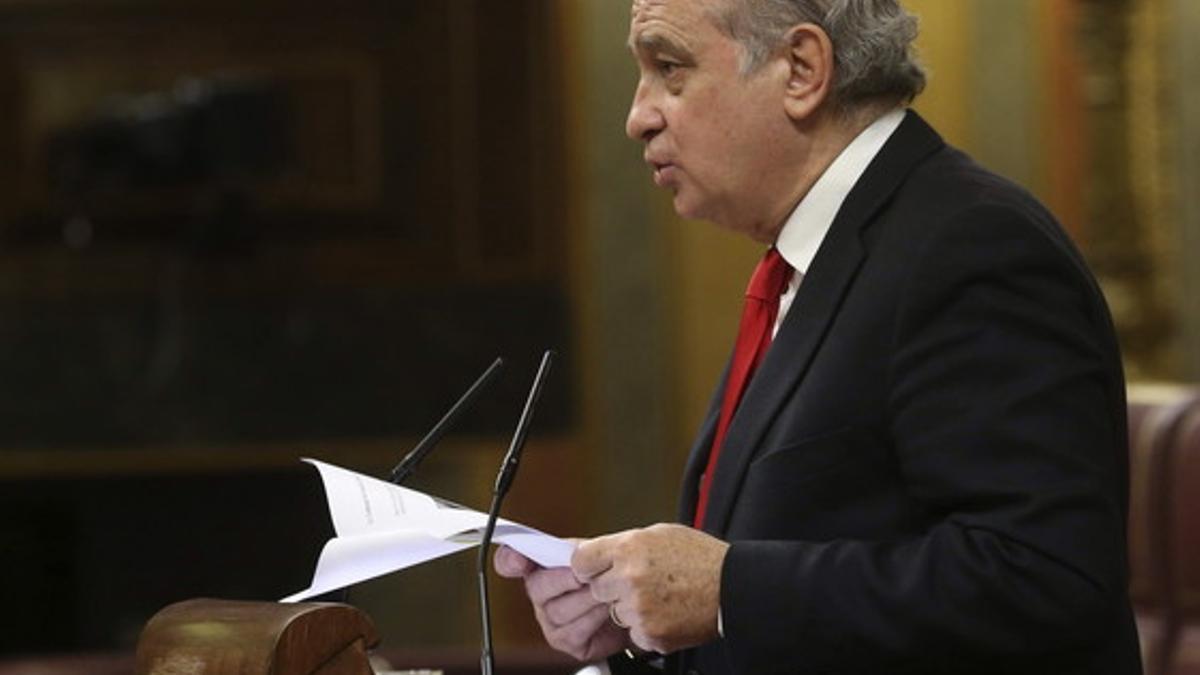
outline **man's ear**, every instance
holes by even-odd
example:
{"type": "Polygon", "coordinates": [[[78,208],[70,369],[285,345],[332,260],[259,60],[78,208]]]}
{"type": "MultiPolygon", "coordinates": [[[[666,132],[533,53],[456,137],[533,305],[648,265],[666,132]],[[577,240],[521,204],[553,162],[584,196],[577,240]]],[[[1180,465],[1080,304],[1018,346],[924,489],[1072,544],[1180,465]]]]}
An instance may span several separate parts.
{"type": "Polygon", "coordinates": [[[800,121],[811,117],[831,95],[835,66],[832,41],[824,30],[815,24],[808,23],[795,26],[787,34],[787,57],[790,69],[785,92],[785,111],[795,121],[800,121]]]}

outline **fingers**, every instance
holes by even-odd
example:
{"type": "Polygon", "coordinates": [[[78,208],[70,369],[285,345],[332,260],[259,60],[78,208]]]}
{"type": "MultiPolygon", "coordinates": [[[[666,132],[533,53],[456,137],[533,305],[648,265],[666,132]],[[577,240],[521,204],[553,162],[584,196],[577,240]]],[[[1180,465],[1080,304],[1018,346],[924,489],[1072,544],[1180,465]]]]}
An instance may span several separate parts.
{"type": "Polygon", "coordinates": [[[583,584],[578,581],[570,570],[566,568],[556,568],[546,569],[538,568],[525,576],[525,585],[528,596],[534,605],[543,605],[553,598],[584,588],[583,584]]]}
{"type": "Polygon", "coordinates": [[[628,624],[627,638],[640,647],[656,651],[671,651],[700,644],[715,637],[720,600],[720,577],[728,544],[708,534],[678,524],[659,524],[580,542],[571,561],[573,574],[587,587],[598,604],[611,606],[622,624],[628,624]]]}
{"type": "Polygon", "coordinates": [[[493,566],[499,575],[509,578],[522,578],[539,569],[538,565],[518,552],[506,546],[499,546],[493,558],[493,566]]]}
{"type": "Polygon", "coordinates": [[[630,584],[629,580],[610,569],[604,573],[591,579],[587,584],[591,596],[597,603],[608,604],[620,601],[630,591],[630,584]]]}
{"type": "Polygon", "coordinates": [[[571,568],[576,577],[588,586],[594,599],[601,603],[612,603],[621,598],[629,589],[629,555],[636,548],[639,535],[638,529],[619,533],[580,542],[571,560],[571,568]]]}
{"type": "Polygon", "coordinates": [[[526,577],[526,589],[533,603],[535,616],[549,645],[580,660],[592,660],[610,655],[624,646],[628,636],[610,623],[607,605],[596,602],[587,586],[577,581],[571,571],[565,568],[537,571],[526,577]]]}
{"type": "Polygon", "coordinates": [[[610,621],[608,605],[597,601],[588,585],[578,579],[571,568],[543,568],[511,548],[502,546],[494,553],[493,564],[498,574],[511,578],[522,578],[536,618],[549,645],[582,661],[590,661],[606,657],[629,645],[629,635],[610,621]]]}
{"type": "Polygon", "coordinates": [[[607,657],[628,645],[628,638],[625,632],[615,627],[609,619],[607,606],[602,605],[594,605],[575,620],[563,625],[555,625],[540,613],[538,617],[546,641],[552,647],[582,661],[589,661],[607,657]]]}
{"type": "Polygon", "coordinates": [[[598,606],[605,606],[601,603],[598,603],[587,589],[581,589],[563,594],[549,600],[543,604],[542,608],[548,620],[555,625],[566,625],[580,618],[598,606]]]}
{"type": "Polygon", "coordinates": [[[613,564],[614,550],[620,540],[621,534],[581,541],[577,546],[572,556],[571,563],[571,569],[579,579],[586,582],[610,569],[613,564]]]}
{"type": "Polygon", "coordinates": [[[554,634],[561,642],[564,637],[574,636],[575,640],[565,640],[571,642],[580,642],[602,628],[608,616],[607,606],[591,602],[585,591],[581,591],[570,597],[560,598],[555,602],[540,606],[535,606],[535,613],[548,639],[554,634]]]}

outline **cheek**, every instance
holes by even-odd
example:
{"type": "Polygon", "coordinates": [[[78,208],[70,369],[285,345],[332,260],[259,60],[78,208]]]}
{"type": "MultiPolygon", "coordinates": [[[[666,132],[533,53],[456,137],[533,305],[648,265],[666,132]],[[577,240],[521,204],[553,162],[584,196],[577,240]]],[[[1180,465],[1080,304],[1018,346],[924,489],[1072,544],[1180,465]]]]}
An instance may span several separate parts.
{"type": "Polygon", "coordinates": [[[708,107],[702,104],[694,107],[686,117],[681,117],[674,139],[686,162],[688,167],[709,175],[726,171],[734,166],[745,147],[742,134],[743,124],[737,111],[725,109],[714,105],[708,107]]]}
{"type": "Polygon", "coordinates": [[[724,120],[716,119],[713,124],[705,125],[702,155],[695,157],[697,178],[704,185],[706,192],[716,195],[735,195],[744,189],[743,180],[746,174],[748,148],[735,127],[724,120]]]}
{"type": "Polygon", "coordinates": [[[780,141],[786,130],[781,127],[778,119],[772,117],[761,109],[762,102],[749,95],[735,100],[724,97],[707,108],[699,115],[698,126],[705,130],[709,155],[716,168],[722,170],[726,176],[756,181],[762,168],[776,164],[774,157],[782,148],[780,141]]]}
{"type": "Polygon", "coordinates": [[[743,116],[743,111],[736,103],[732,104],[726,96],[717,95],[708,97],[696,103],[693,107],[694,126],[712,144],[726,143],[735,140],[744,123],[743,116]]]}

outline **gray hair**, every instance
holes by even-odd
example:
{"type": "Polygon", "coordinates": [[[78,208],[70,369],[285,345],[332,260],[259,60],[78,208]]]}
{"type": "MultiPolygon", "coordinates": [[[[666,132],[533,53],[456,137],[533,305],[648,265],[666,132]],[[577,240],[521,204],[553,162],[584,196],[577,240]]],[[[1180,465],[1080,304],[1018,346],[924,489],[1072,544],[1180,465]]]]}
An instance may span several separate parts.
{"type": "Polygon", "coordinates": [[[802,23],[812,23],[822,28],[829,36],[834,48],[835,66],[832,99],[837,106],[846,111],[881,102],[908,103],[924,89],[926,78],[912,45],[918,33],[918,20],[899,5],[899,0],[724,0],[725,9],[717,16],[719,27],[744,47],[743,72],[749,73],[764,64],[792,27],[802,23]]]}

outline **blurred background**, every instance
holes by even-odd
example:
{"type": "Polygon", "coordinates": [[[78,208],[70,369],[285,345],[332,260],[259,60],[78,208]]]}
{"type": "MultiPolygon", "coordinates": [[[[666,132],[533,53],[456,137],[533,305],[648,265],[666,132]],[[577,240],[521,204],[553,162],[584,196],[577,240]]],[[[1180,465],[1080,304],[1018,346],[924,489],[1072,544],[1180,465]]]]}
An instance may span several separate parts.
{"type": "MultiPolygon", "coordinates": [[[[308,455],[372,474],[386,473],[497,354],[509,360],[503,379],[419,470],[411,486],[482,509],[541,351],[553,347],[561,354],[505,514],[562,536],[584,536],[671,519],[683,459],[731,345],[746,281],[760,247],[711,226],[678,220],[622,129],[636,71],[625,47],[629,4],[615,0],[342,0],[0,0],[0,585],[7,615],[21,618],[0,630],[0,660],[32,655],[129,652],[145,620],[167,603],[198,596],[272,600],[307,586],[319,548],[332,531],[316,475],[297,460],[308,455]]],[[[1190,0],[905,0],[922,21],[921,53],[932,77],[916,107],[951,142],[1029,188],[1052,208],[1086,253],[1115,313],[1131,381],[1194,382],[1200,375],[1200,91],[1200,4],[1190,0]]],[[[349,600],[372,614],[388,647],[474,650],[478,635],[473,556],[462,555],[354,587],[349,600]]],[[[499,649],[540,644],[540,636],[517,585],[498,581],[493,588],[499,649]]]]}

